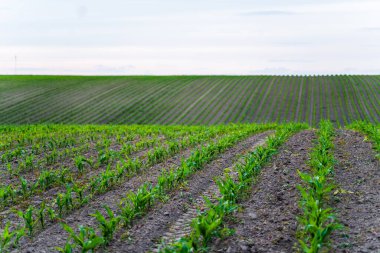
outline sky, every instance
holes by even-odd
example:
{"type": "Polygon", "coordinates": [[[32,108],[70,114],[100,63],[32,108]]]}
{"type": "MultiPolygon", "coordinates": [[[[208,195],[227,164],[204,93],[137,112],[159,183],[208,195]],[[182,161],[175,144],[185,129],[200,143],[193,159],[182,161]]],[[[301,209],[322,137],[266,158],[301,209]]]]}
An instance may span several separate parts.
{"type": "Polygon", "coordinates": [[[0,0],[0,74],[52,74],[75,75],[251,75],[267,74],[288,75],[345,74],[380,74],[380,0],[374,0],[228,0],[47,0],[0,0]]]}

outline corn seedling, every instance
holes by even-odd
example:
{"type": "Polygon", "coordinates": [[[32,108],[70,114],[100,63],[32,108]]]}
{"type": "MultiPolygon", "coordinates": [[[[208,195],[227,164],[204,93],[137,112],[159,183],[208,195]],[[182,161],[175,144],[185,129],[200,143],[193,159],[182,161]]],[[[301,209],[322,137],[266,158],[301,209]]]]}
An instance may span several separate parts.
{"type": "Polygon", "coordinates": [[[96,211],[94,215],[93,213],[92,216],[96,218],[99,223],[99,227],[105,242],[105,245],[108,245],[112,239],[117,227],[120,221],[120,217],[119,216],[115,216],[111,209],[107,206],[104,206],[105,209],[108,216],[108,219],[103,216],[99,211],[96,211]]]}
{"type": "Polygon", "coordinates": [[[40,208],[38,210],[37,215],[40,222],[42,228],[45,228],[45,217],[46,205],[44,201],[41,204],[40,208]]]}
{"type": "Polygon", "coordinates": [[[23,219],[25,224],[25,227],[28,231],[28,235],[31,236],[33,235],[34,227],[37,222],[37,220],[34,220],[33,214],[34,208],[33,206],[30,206],[25,212],[19,211],[18,212],[19,217],[23,219]]]}
{"type": "Polygon", "coordinates": [[[61,253],[74,253],[74,248],[75,246],[68,241],[67,241],[62,249],[62,247],[55,247],[56,250],[61,253]]]}
{"type": "Polygon", "coordinates": [[[7,252],[8,249],[11,244],[11,242],[16,235],[16,233],[15,231],[11,232],[9,230],[10,223],[8,222],[5,227],[4,229],[0,235],[0,253],[4,253],[7,252]]]}
{"type": "Polygon", "coordinates": [[[99,236],[95,233],[94,229],[82,226],[79,226],[79,232],[77,235],[75,232],[71,227],[66,224],[62,223],[61,226],[62,224],[63,229],[69,233],[70,237],[74,242],[74,243],[80,247],[82,253],[90,252],[94,252],[96,248],[104,244],[104,238],[99,236]]]}
{"type": "Polygon", "coordinates": [[[77,168],[80,174],[83,174],[84,170],[84,168],[85,164],[89,164],[87,165],[92,166],[92,162],[84,157],[82,156],[78,156],[74,158],[74,161],[77,168]]]}

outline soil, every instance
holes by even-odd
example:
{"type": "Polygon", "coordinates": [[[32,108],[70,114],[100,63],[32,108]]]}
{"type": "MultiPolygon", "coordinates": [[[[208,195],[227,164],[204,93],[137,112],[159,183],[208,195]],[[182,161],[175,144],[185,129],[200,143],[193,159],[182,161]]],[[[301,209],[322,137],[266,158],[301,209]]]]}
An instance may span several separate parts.
{"type": "Polygon", "coordinates": [[[194,204],[194,200],[199,196],[203,195],[210,187],[213,183],[213,178],[223,173],[224,169],[230,167],[245,150],[249,149],[259,141],[264,139],[270,132],[267,132],[255,135],[241,142],[221,155],[211,163],[205,166],[205,168],[197,173],[189,179],[185,187],[171,194],[167,203],[162,203],[154,208],[143,218],[137,221],[133,227],[127,231],[121,231],[116,235],[116,239],[107,249],[107,251],[114,252],[145,252],[153,249],[170,227],[174,223],[186,213],[194,204]]]}
{"type": "Polygon", "coordinates": [[[299,213],[298,203],[299,193],[295,186],[302,183],[297,173],[297,169],[303,171],[308,170],[307,162],[310,150],[313,145],[312,140],[315,139],[315,132],[308,130],[296,134],[281,148],[271,163],[263,168],[261,174],[258,178],[257,183],[253,185],[251,197],[242,203],[243,211],[238,213],[235,218],[235,222],[230,222],[229,227],[235,229],[235,234],[224,240],[217,239],[212,247],[211,252],[293,252],[296,241],[296,233],[297,223],[296,218],[299,213]]]}
{"type": "MultiPolygon", "coordinates": [[[[154,166],[150,168],[142,174],[132,178],[118,187],[109,191],[104,194],[99,196],[90,203],[84,207],[75,211],[65,218],[63,222],[74,228],[80,225],[96,227],[96,220],[90,214],[95,213],[96,210],[103,211],[103,206],[107,205],[114,211],[118,210],[118,205],[121,199],[131,190],[136,189],[141,185],[146,182],[156,183],[158,177],[161,173],[163,169],[169,168],[173,166],[180,166],[181,160],[190,156],[192,149],[188,149],[183,152],[169,159],[165,162],[154,166]]],[[[41,253],[54,251],[54,246],[63,246],[65,243],[68,235],[62,228],[60,224],[54,224],[37,235],[29,242],[25,240],[22,243],[20,252],[36,252],[41,253]]]]}
{"type": "MultiPolygon", "coordinates": [[[[98,210],[103,210],[102,205],[108,205],[113,210],[115,211],[119,202],[125,195],[129,191],[135,189],[146,182],[150,182],[155,183],[157,178],[161,173],[164,168],[168,168],[174,166],[178,166],[183,158],[189,157],[193,148],[189,148],[161,163],[153,166],[128,180],[118,187],[112,189],[104,194],[99,196],[93,200],[87,205],[73,212],[66,217],[63,222],[64,222],[73,227],[77,227],[78,224],[89,226],[95,224],[95,220],[89,215],[98,210]]],[[[37,235],[30,241],[21,242],[21,252],[49,252],[54,251],[54,246],[62,246],[65,242],[67,235],[59,224],[52,224],[52,225],[37,235]]]]}
{"type": "Polygon", "coordinates": [[[333,252],[380,252],[380,162],[375,157],[375,153],[370,142],[366,142],[361,134],[352,131],[340,130],[335,140],[335,157],[338,163],[335,167],[335,173],[334,180],[337,184],[339,193],[334,196],[336,212],[339,220],[346,228],[341,231],[337,231],[332,237],[333,252]]]}
{"type": "MultiPolygon", "coordinates": [[[[25,211],[28,207],[32,206],[37,207],[44,201],[46,203],[51,203],[58,193],[66,191],[64,185],[60,185],[41,192],[37,192],[31,195],[17,201],[17,203],[11,206],[7,206],[0,212],[0,216],[2,223],[7,222],[11,222],[12,226],[15,227],[23,222],[20,218],[13,210],[25,211]]],[[[91,178],[96,175],[100,174],[106,170],[106,166],[102,165],[98,168],[87,171],[85,175],[77,175],[76,183],[83,184],[88,183],[91,178]]],[[[154,149],[152,148],[143,148],[143,149],[133,153],[130,156],[130,158],[140,158],[142,161],[147,152],[154,149]]],[[[61,164],[69,164],[71,160],[67,159],[61,164]]],[[[85,156],[89,158],[88,153],[85,156]]],[[[93,157],[95,157],[95,153],[93,153],[93,157]]]]}

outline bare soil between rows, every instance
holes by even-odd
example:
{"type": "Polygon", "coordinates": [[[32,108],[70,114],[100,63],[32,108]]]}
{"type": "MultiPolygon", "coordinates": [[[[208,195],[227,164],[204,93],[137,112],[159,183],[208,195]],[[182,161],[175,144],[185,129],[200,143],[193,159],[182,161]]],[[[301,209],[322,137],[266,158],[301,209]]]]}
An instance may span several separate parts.
{"type": "MultiPolygon", "coordinates": [[[[136,189],[141,185],[146,182],[156,183],[158,177],[164,168],[169,168],[173,166],[179,166],[182,159],[189,157],[194,148],[190,148],[161,163],[156,165],[148,169],[141,174],[130,179],[119,186],[97,197],[87,205],[73,212],[64,219],[65,223],[74,228],[80,225],[96,227],[96,220],[91,216],[97,209],[103,213],[103,206],[106,205],[110,207],[114,212],[118,209],[118,205],[121,199],[125,196],[128,191],[136,189]]],[[[55,252],[54,246],[63,246],[65,243],[68,235],[62,228],[60,224],[54,224],[42,231],[32,239],[23,240],[21,243],[21,248],[17,252],[36,252],[40,253],[51,252],[55,252]]],[[[120,252],[118,249],[116,252],[120,252]]]]}
{"type": "Polygon", "coordinates": [[[229,227],[235,229],[235,234],[225,240],[217,239],[212,247],[211,252],[295,252],[297,222],[296,217],[300,214],[298,206],[299,193],[295,186],[302,183],[297,173],[297,169],[304,171],[310,170],[307,165],[310,149],[312,148],[315,137],[315,133],[311,130],[307,130],[294,135],[280,148],[279,153],[275,155],[271,163],[263,168],[261,173],[256,182],[253,186],[251,196],[242,203],[243,211],[238,213],[234,222],[230,222],[229,227]]]}
{"type": "MultiPolygon", "coordinates": [[[[71,227],[75,228],[79,225],[90,226],[95,226],[96,220],[91,215],[97,210],[101,211],[104,215],[103,209],[103,205],[108,205],[113,211],[117,210],[119,202],[125,196],[128,191],[136,189],[141,185],[146,182],[156,183],[158,177],[164,168],[169,168],[173,166],[180,166],[181,159],[189,157],[194,148],[189,148],[185,150],[161,163],[155,165],[147,169],[145,169],[138,174],[129,179],[120,185],[115,187],[103,194],[98,196],[87,205],[73,212],[66,217],[63,222],[67,223],[71,227]]],[[[60,224],[52,224],[51,226],[42,231],[32,239],[28,239],[21,242],[21,252],[36,252],[40,253],[49,252],[55,252],[54,246],[61,246],[65,244],[68,235],[62,228],[60,224]]]]}
{"type": "Polygon", "coordinates": [[[265,132],[253,136],[239,143],[225,152],[203,169],[190,178],[186,186],[171,194],[168,202],[160,204],[154,208],[143,218],[136,222],[134,226],[128,231],[122,231],[116,236],[116,240],[107,248],[107,252],[146,252],[152,249],[160,240],[160,239],[173,223],[183,215],[193,203],[194,200],[208,189],[213,183],[213,178],[223,173],[224,169],[230,167],[237,160],[238,156],[251,147],[257,142],[267,137],[270,132],[265,132]]]}
{"type": "Polygon", "coordinates": [[[335,156],[337,163],[335,170],[334,180],[337,184],[338,188],[338,192],[333,196],[332,205],[335,209],[339,220],[346,228],[341,231],[337,231],[332,237],[332,247],[331,252],[380,252],[380,162],[375,157],[375,153],[370,142],[364,141],[364,136],[353,131],[339,130],[335,142],[335,156]]]}

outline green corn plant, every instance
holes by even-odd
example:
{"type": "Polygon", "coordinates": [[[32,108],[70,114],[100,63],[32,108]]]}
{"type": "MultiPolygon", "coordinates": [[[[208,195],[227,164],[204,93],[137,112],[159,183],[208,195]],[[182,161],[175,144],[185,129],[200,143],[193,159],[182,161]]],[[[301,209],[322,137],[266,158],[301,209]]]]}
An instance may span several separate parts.
{"type": "Polygon", "coordinates": [[[22,177],[20,178],[21,184],[21,194],[24,198],[25,197],[30,194],[29,193],[28,181],[22,177]]]}
{"type": "Polygon", "coordinates": [[[17,169],[18,172],[24,172],[26,170],[26,166],[24,161],[20,161],[18,164],[17,169]]]}
{"type": "Polygon", "coordinates": [[[57,219],[57,215],[54,209],[50,207],[46,207],[48,208],[46,210],[49,216],[49,219],[52,221],[56,221],[57,219]]]}
{"type": "Polygon", "coordinates": [[[116,179],[117,181],[121,180],[125,173],[126,169],[125,167],[120,165],[120,163],[119,161],[116,165],[116,168],[115,168],[117,172],[116,175],[116,179]]]}
{"type": "Polygon", "coordinates": [[[44,191],[48,189],[57,181],[57,177],[55,173],[52,171],[47,170],[43,170],[40,175],[37,181],[39,186],[44,190],[44,191]]]}
{"type": "Polygon", "coordinates": [[[85,164],[89,164],[87,165],[92,166],[92,162],[84,157],[82,156],[78,156],[74,158],[74,161],[77,168],[80,174],[83,174],[84,170],[85,164]]]}
{"type": "Polygon", "coordinates": [[[130,225],[132,220],[134,219],[135,215],[134,209],[133,205],[128,202],[124,201],[121,201],[119,204],[119,209],[121,220],[123,221],[124,227],[126,227],[130,225]]]}
{"type": "Polygon", "coordinates": [[[84,194],[85,186],[82,186],[82,187],[76,184],[73,185],[73,190],[76,194],[79,199],[79,205],[81,206],[86,203],[88,202],[88,197],[84,197],[84,194]]]}
{"type": "Polygon", "coordinates": [[[164,193],[165,191],[173,189],[175,187],[177,180],[177,178],[176,171],[172,169],[170,170],[163,170],[160,176],[158,177],[157,188],[160,193],[164,193]]]}
{"type": "Polygon", "coordinates": [[[212,209],[218,216],[223,217],[227,215],[231,214],[237,210],[238,209],[238,205],[232,201],[224,200],[223,197],[217,199],[216,203],[212,203],[211,200],[206,197],[204,197],[206,207],[211,210],[212,209]]]}
{"type": "Polygon", "coordinates": [[[60,183],[61,184],[72,183],[74,181],[71,174],[70,175],[70,170],[66,168],[62,168],[64,169],[61,169],[58,175],[58,180],[60,183]]]}
{"type": "Polygon", "coordinates": [[[72,186],[68,184],[66,186],[66,193],[64,195],[64,203],[66,207],[67,210],[69,210],[73,208],[73,202],[72,191],[73,193],[72,186]]]}
{"type": "Polygon", "coordinates": [[[240,194],[244,188],[242,187],[245,185],[241,185],[239,182],[235,182],[229,174],[228,172],[224,174],[224,178],[221,178],[216,181],[216,183],[219,189],[219,191],[222,195],[223,196],[223,200],[228,201],[235,203],[239,197],[240,194]]]}
{"type": "Polygon", "coordinates": [[[33,154],[30,155],[25,158],[25,165],[27,169],[32,170],[33,170],[34,166],[33,162],[35,157],[34,156],[33,154]]]}
{"type": "Polygon", "coordinates": [[[141,161],[137,158],[133,160],[131,159],[127,159],[127,161],[121,161],[122,163],[122,167],[123,167],[125,172],[132,174],[137,172],[142,166],[143,165],[141,161]]]}
{"type": "Polygon", "coordinates": [[[29,207],[25,212],[19,211],[18,212],[19,217],[23,219],[25,224],[25,227],[28,231],[28,235],[31,236],[33,235],[34,227],[38,220],[34,220],[33,214],[34,208],[33,206],[29,206],[29,207]]]}
{"type": "Polygon", "coordinates": [[[101,178],[97,177],[94,177],[90,179],[89,188],[91,192],[91,194],[95,194],[98,190],[98,187],[101,181],[101,178]]]}
{"type": "Polygon", "coordinates": [[[45,228],[45,217],[46,205],[44,201],[41,204],[40,208],[38,209],[37,214],[39,220],[42,228],[45,228]]]}
{"type": "Polygon", "coordinates": [[[50,154],[45,157],[46,161],[47,166],[48,165],[51,165],[57,162],[58,156],[58,151],[54,148],[50,154]]]}
{"type": "Polygon", "coordinates": [[[335,185],[331,184],[327,184],[327,178],[323,175],[316,176],[312,176],[306,173],[303,173],[299,171],[297,171],[300,177],[304,182],[308,183],[310,188],[311,188],[310,194],[312,194],[314,198],[320,201],[322,201],[335,187],[335,185]]]}
{"type": "Polygon", "coordinates": [[[198,245],[194,242],[190,236],[185,236],[187,237],[183,237],[173,243],[169,245],[162,244],[159,248],[158,252],[161,253],[171,253],[175,252],[186,253],[203,252],[200,250],[198,250],[198,245]]]}
{"type": "Polygon", "coordinates": [[[332,153],[333,147],[332,139],[334,134],[332,123],[325,121],[321,121],[318,133],[318,143],[314,148],[310,155],[310,165],[312,168],[312,174],[302,173],[298,171],[299,176],[305,184],[305,186],[297,186],[301,195],[301,199],[299,203],[303,214],[297,218],[300,225],[299,232],[298,230],[300,247],[304,252],[313,253],[318,253],[327,244],[329,235],[336,229],[340,229],[343,227],[337,221],[332,209],[327,206],[326,196],[330,195],[335,186],[328,178],[332,172],[335,161],[332,153]]]}
{"type": "Polygon", "coordinates": [[[7,252],[8,249],[11,244],[11,242],[16,235],[16,233],[15,231],[11,232],[9,230],[10,223],[8,221],[4,229],[0,235],[0,253],[4,253],[7,252]]]}
{"type": "Polygon", "coordinates": [[[136,193],[130,191],[125,198],[119,203],[119,207],[121,215],[120,215],[123,222],[125,226],[129,225],[132,219],[133,219],[137,216],[141,216],[152,204],[155,197],[153,191],[151,183],[146,183],[138,189],[136,193]]]}
{"type": "Polygon", "coordinates": [[[169,144],[168,151],[169,149],[169,154],[174,154],[178,152],[179,152],[180,148],[179,144],[177,143],[179,142],[170,142],[169,144]]]}
{"type": "Polygon", "coordinates": [[[72,244],[68,241],[67,241],[62,249],[62,247],[55,247],[55,248],[58,252],[65,253],[74,253],[74,245],[72,244]]]}
{"type": "Polygon", "coordinates": [[[201,239],[201,242],[196,242],[203,247],[207,247],[208,242],[210,241],[213,236],[214,236],[217,229],[222,223],[222,218],[224,218],[220,216],[212,209],[209,210],[209,211],[201,215],[198,215],[197,218],[193,219],[191,226],[193,228],[192,233],[193,233],[192,237],[195,238],[201,239]]]}
{"type": "Polygon", "coordinates": [[[13,201],[16,195],[16,189],[15,191],[12,187],[12,185],[8,185],[8,186],[0,188],[0,198],[1,200],[2,198],[3,202],[7,202],[10,198],[13,201]]]}
{"type": "Polygon", "coordinates": [[[111,157],[110,153],[108,152],[110,151],[105,151],[101,150],[100,152],[99,150],[98,157],[98,162],[100,165],[104,165],[109,164],[111,157]]]}
{"type": "Polygon", "coordinates": [[[96,211],[94,215],[93,213],[92,216],[96,218],[99,223],[99,227],[103,237],[105,241],[105,245],[108,245],[112,239],[117,227],[120,221],[120,217],[119,216],[115,216],[111,209],[107,206],[104,206],[105,209],[108,216],[108,219],[103,216],[99,211],[96,211]]]}
{"type": "Polygon", "coordinates": [[[117,176],[116,175],[115,171],[114,171],[110,169],[110,165],[108,165],[106,171],[102,172],[100,176],[100,180],[97,191],[99,192],[103,192],[107,191],[108,188],[116,183],[117,176]]]}
{"type": "Polygon", "coordinates": [[[109,139],[103,139],[103,145],[107,150],[109,148],[111,144],[111,140],[109,139]]]}
{"type": "Polygon", "coordinates": [[[145,183],[143,186],[138,189],[136,193],[131,192],[127,194],[127,198],[133,205],[136,216],[140,216],[141,215],[151,206],[153,202],[154,196],[152,193],[152,184],[150,183],[145,183]]]}
{"type": "Polygon", "coordinates": [[[133,144],[132,146],[129,142],[128,144],[124,144],[122,147],[122,153],[126,154],[127,155],[133,154],[131,153],[134,151],[133,144]]]}
{"type": "Polygon", "coordinates": [[[60,193],[59,193],[56,198],[56,202],[58,209],[58,217],[62,219],[63,211],[65,204],[64,200],[65,198],[64,194],[60,193]]]}
{"type": "Polygon", "coordinates": [[[19,242],[21,238],[25,236],[25,228],[19,228],[13,232],[15,232],[15,238],[13,244],[14,247],[18,247],[19,246],[19,242]]]}
{"type": "MultiPolygon", "coordinates": [[[[6,164],[6,168],[8,173],[11,177],[13,175],[17,175],[19,174],[17,170],[13,169],[11,163],[7,162],[6,164]]],[[[3,162],[4,164],[4,161],[3,162]]]]}
{"type": "Polygon", "coordinates": [[[64,223],[61,224],[64,230],[69,233],[70,237],[74,242],[77,245],[81,248],[81,253],[92,252],[94,252],[96,248],[104,244],[104,238],[99,236],[95,233],[94,229],[82,226],[79,226],[79,232],[77,235],[75,232],[71,227],[64,223]]]}

